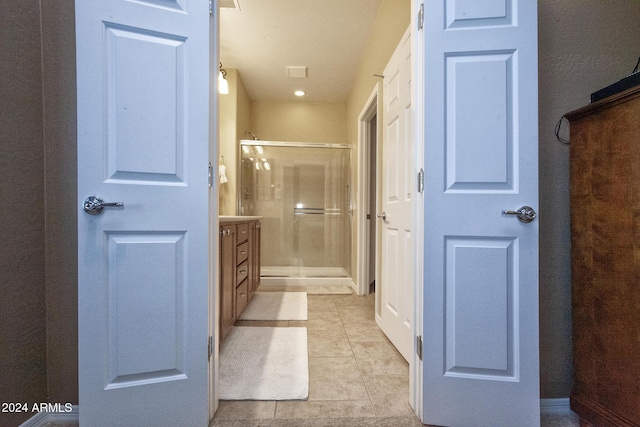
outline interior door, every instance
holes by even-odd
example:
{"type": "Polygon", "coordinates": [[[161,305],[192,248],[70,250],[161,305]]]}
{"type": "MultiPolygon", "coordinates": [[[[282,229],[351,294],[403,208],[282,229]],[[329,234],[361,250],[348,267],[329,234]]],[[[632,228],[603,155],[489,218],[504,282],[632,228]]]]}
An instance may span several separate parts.
{"type": "Polygon", "coordinates": [[[538,331],[538,219],[521,223],[517,214],[502,213],[526,206],[538,209],[537,2],[526,0],[444,0],[427,2],[424,29],[425,141],[426,189],[425,193],[424,316],[424,423],[452,426],[540,426],[538,331]]]}
{"type": "Polygon", "coordinates": [[[185,425],[206,426],[208,422],[208,374],[207,355],[209,283],[208,211],[209,105],[209,2],[205,0],[112,0],[108,1],[76,0],[78,134],[79,393],[81,426],[185,425]],[[87,196],[96,196],[106,203],[119,202],[123,205],[101,207],[97,201],[85,204],[87,196]]]}
{"type": "Polygon", "coordinates": [[[411,33],[408,29],[384,71],[383,106],[383,119],[384,123],[382,147],[382,213],[377,213],[381,226],[381,238],[380,279],[377,285],[380,293],[379,306],[376,311],[376,321],[382,330],[407,361],[411,360],[413,345],[414,246],[413,223],[416,186],[413,156],[412,119],[411,33]]]}

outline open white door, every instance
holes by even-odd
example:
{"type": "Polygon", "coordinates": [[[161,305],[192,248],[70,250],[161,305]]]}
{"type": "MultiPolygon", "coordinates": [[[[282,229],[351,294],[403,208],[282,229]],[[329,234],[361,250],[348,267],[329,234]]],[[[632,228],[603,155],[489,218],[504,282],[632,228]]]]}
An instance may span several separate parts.
{"type": "Polygon", "coordinates": [[[384,71],[383,106],[383,140],[381,144],[382,160],[382,213],[378,213],[378,219],[381,223],[381,240],[380,273],[377,287],[380,291],[379,306],[376,311],[376,321],[382,330],[407,361],[411,361],[413,348],[414,292],[414,237],[413,232],[414,222],[416,183],[413,155],[414,147],[412,121],[413,112],[412,101],[411,30],[407,29],[384,71]]]}
{"type": "Polygon", "coordinates": [[[209,285],[208,205],[209,109],[209,0],[112,0],[106,1],[76,0],[78,132],[79,398],[81,426],[206,426],[208,422],[208,386],[207,353],[209,285]],[[99,215],[86,214],[82,203],[91,195],[108,202],[122,202],[123,207],[105,207],[99,215]]]}
{"type": "Polygon", "coordinates": [[[424,423],[451,426],[540,426],[538,326],[538,220],[523,224],[516,215],[503,214],[503,210],[516,210],[525,206],[538,208],[537,2],[528,0],[444,0],[425,2],[424,46],[425,88],[425,168],[426,172],[424,282],[424,423]]]}

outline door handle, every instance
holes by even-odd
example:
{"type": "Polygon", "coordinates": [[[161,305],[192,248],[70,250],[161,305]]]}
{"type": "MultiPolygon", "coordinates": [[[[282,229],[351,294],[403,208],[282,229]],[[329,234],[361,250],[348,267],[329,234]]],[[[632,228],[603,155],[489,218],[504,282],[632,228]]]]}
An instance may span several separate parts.
{"type": "Polygon", "coordinates": [[[386,212],[381,213],[383,214],[377,214],[376,217],[378,218],[382,218],[383,221],[386,221],[386,212]]]}
{"type": "Polygon", "coordinates": [[[518,220],[524,223],[528,223],[534,220],[537,215],[534,209],[529,206],[524,206],[515,211],[509,210],[503,210],[501,214],[508,215],[513,215],[517,216],[518,220]]]}
{"type": "Polygon", "coordinates": [[[124,207],[124,203],[120,202],[106,203],[101,199],[97,197],[93,196],[88,196],[85,200],[83,204],[83,208],[86,213],[92,215],[96,215],[100,214],[105,207],[124,207]]]}

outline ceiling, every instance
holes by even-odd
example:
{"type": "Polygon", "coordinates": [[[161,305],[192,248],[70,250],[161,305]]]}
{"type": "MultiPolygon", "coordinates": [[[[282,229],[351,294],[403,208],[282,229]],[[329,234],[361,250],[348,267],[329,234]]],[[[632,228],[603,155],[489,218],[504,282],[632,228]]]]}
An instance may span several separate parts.
{"type": "Polygon", "coordinates": [[[344,103],[349,95],[358,65],[375,19],[381,0],[222,0],[220,4],[220,59],[224,67],[237,69],[251,100],[289,100],[300,99],[306,101],[344,103]],[[307,66],[307,78],[290,78],[287,71],[288,66],[307,66]],[[302,99],[292,93],[298,89],[304,90],[306,94],[302,99]]]}

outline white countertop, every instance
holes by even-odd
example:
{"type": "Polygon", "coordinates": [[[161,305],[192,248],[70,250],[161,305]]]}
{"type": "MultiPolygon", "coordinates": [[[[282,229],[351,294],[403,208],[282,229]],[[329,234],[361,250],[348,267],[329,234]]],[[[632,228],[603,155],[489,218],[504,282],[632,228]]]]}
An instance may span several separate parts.
{"type": "Polygon", "coordinates": [[[223,215],[219,216],[219,221],[222,222],[235,222],[250,221],[259,220],[263,217],[261,216],[234,216],[223,215]]]}

